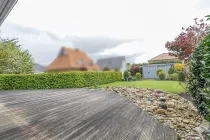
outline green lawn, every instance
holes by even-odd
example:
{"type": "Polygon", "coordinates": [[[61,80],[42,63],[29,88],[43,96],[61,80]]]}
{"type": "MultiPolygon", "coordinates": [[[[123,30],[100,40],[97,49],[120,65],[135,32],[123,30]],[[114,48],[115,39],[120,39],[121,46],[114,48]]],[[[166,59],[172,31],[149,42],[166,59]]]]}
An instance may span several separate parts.
{"type": "MultiPolygon", "coordinates": [[[[137,87],[144,88],[159,89],[167,92],[177,93],[181,93],[186,91],[185,90],[182,86],[180,86],[178,81],[168,81],[152,80],[140,80],[142,81],[138,81],[126,82],[127,81],[116,82],[108,84],[103,85],[99,85],[100,88],[104,88],[108,86],[112,87],[113,86],[119,86],[124,87],[133,86],[137,87]]],[[[182,83],[182,85],[186,86],[186,84],[182,83]]]]}

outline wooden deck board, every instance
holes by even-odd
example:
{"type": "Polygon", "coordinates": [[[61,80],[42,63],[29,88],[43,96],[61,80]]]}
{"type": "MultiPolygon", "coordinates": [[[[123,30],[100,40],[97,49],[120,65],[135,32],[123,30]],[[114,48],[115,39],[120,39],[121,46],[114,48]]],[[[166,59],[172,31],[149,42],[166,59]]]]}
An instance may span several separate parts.
{"type": "Polygon", "coordinates": [[[44,140],[48,139],[53,140],[63,140],[67,139],[84,140],[97,140],[101,139],[108,140],[171,140],[177,140],[176,133],[166,126],[156,120],[140,109],[135,105],[131,103],[123,97],[111,91],[99,90],[95,90],[82,88],[80,89],[64,89],[46,90],[0,91],[0,140],[11,140],[15,139],[20,140],[35,139],[44,140]]]}

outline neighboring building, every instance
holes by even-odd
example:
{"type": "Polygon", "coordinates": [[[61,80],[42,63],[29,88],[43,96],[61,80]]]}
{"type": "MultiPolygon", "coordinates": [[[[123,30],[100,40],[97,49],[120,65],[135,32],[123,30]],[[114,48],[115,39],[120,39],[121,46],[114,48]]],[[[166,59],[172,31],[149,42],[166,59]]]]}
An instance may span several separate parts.
{"type": "Polygon", "coordinates": [[[117,57],[111,57],[102,59],[98,59],[97,64],[100,68],[100,70],[104,70],[104,68],[108,68],[112,70],[121,70],[119,71],[124,72],[126,69],[126,61],[125,56],[119,56],[117,57]]]}
{"type": "Polygon", "coordinates": [[[77,70],[99,70],[99,67],[95,64],[94,63],[86,54],[78,49],[74,49],[62,47],[58,55],[55,59],[46,69],[46,71],[60,71],[77,70]]]}
{"type": "Polygon", "coordinates": [[[0,27],[4,21],[14,6],[17,2],[19,0],[0,0],[0,27]]]}
{"type": "Polygon", "coordinates": [[[35,63],[33,68],[33,72],[34,74],[43,73],[45,72],[46,67],[39,64],[35,63]]]}
{"type": "Polygon", "coordinates": [[[170,67],[174,65],[176,63],[165,63],[163,64],[146,64],[142,66],[142,77],[145,79],[158,79],[160,78],[156,75],[156,71],[159,69],[160,69],[164,70],[165,74],[167,74],[170,67]]]}
{"type": "Polygon", "coordinates": [[[149,64],[144,64],[142,67],[142,77],[145,79],[158,79],[160,78],[156,75],[156,71],[159,69],[163,69],[166,75],[168,72],[169,68],[175,64],[176,63],[180,63],[181,61],[176,57],[172,56],[167,53],[163,53],[159,55],[149,60],[148,59],[149,64]]]}
{"type": "Polygon", "coordinates": [[[163,63],[167,62],[169,63],[173,62],[171,63],[176,62],[180,62],[180,60],[176,57],[172,56],[167,53],[163,53],[147,61],[150,63],[162,63],[165,62],[163,63]]]}

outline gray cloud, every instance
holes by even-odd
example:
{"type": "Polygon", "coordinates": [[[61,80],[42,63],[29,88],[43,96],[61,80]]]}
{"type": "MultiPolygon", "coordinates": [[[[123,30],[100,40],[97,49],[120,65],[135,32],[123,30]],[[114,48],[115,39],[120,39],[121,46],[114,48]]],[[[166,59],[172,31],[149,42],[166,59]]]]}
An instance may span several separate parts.
{"type": "MultiPolygon", "coordinates": [[[[27,49],[30,51],[34,58],[37,63],[46,64],[48,64],[56,57],[59,50],[61,46],[65,46],[69,47],[78,48],[85,52],[95,61],[99,58],[104,57],[112,56],[113,55],[103,56],[99,55],[99,53],[105,51],[103,50],[114,48],[119,45],[121,44],[130,42],[135,41],[143,42],[143,39],[133,39],[129,40],[117,39],[112,38],[103,36],[89,37],[82,37],[72,36],[66,35],[64,38],[60,38],[56,35],[48,31],[44,31],[29,27],[27,27],[20,25],[12,23],[5,22],[1,27],[1,37],[18,38],[19,38],[21,44],[23,49],[27,49]]],[[[126,57],[129,62],[133,62],[137,56],[142,55],[142,53],[138,53],[131,56],[126,56],[126,57]]]]}
{"type": "MultiPolygon", "coordinates": [[[[64,40],[71,40],[73,42],[74,46],[79,48],[85,51],[86,52],[91,53],[95,53],[103,51],[103,50],[113,48],[121,44],[131,42],[136,40],[126,40],[114,39],[107,37],[80,37],[68,36],[64,38],[66,39],[64,40]]],[[[143,39],[137,39],[139,40],[135,39],[138,41],[143,42],[143,39]]]]}
{"type": "Polygon", "coordinates": [[[127,62],[134,63],[134,62],[136,59],[138,57],[144,54],[144,52],[138,52],[140,53],[136,53],[131,55],[126,56],[126,58],[127,62]]]}

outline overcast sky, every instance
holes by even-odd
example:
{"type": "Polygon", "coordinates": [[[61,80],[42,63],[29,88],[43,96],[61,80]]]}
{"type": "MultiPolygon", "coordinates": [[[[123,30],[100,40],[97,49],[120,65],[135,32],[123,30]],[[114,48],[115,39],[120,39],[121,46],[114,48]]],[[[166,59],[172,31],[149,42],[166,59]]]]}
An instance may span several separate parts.
{"type": "Polygon", "coordinates": [[[132,63],[136,63],[145,62],[151,58],[161,53],[166,52],[165,45],[166,41],[172,40],[181,32],[181,27],[185,27],[192,24],[195,17],[202,18],[208,14],[210,14],[210,0],[18,0],[18,2],[5,21],[0,28],[1,32],[1,37],[18,38],[23,49],[28,49],[33,56],[36,62],[42,64],[49,64],[56,56],[61,46],[64,46],[74,48],[78,48],[84,51],[95,61],[99,58],[121,55],[126,56],[127,60],[132,63]]]}

